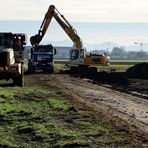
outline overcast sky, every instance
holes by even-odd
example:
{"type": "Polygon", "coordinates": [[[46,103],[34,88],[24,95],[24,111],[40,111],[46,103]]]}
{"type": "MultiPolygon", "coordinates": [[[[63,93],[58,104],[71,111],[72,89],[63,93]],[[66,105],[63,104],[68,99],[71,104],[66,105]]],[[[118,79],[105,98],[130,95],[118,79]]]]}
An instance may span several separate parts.
{"type": "Polygon", "coordinates": [[[148,23],[148,0],[0,0],[0,20],[42,20],[48,8],[51,4],[55,5],[60,12],[65,15],[66,18],[71,21],[75,21],[96,22],[135,22],[148,23]]]}
{"type": "MultiPolygon", "coordinates": [[[[105,41],[119,43],[117,44],[128,45],[133,44],[135,41],[141,43],[148,43],[148,0],[0,0],[0,21],[5,23],[0,23],[0,31],[25,32],[29,35],[28,36],[36,34],[43,19],[50,5],[55,5],[62,15],[63,14],[78,32],[83,41],[89,43],[97,43],[105,41]],[[24,23],[20,20],[26,20],[38,21],[38,23],[32,22],[32,24],[24,23]],[[12,21],[8,23],[7,21],[5,22],[2,20],[19,20],[22,24],[15,22],[12,25],[12,21]],[[82,22],[82,24],[76,23],[73,22],[82,22]],[[90,23],[84,23],[88,21],[90,23]]],[[[62,29],[58,26],[52,26],[52,21],[48,30],[43,40],[52,40],[56,41],[64,40],[69,38],[62,29]]]]}

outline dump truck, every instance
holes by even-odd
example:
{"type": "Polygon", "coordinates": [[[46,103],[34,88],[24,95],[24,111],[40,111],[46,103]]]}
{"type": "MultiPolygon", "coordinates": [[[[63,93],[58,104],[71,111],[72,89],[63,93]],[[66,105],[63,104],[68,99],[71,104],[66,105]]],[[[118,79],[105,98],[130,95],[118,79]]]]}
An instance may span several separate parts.
{"type": "Polygon", "coordinates": [[[51,44],[47,45],[40,45],[32,47],[30,51],[30,57],[28,63],[28,71],[29,73],[33,73],[38,70],[42,70],[44,72],[53,73],[54,69],[53,59],[54,55],[55,53],[56,55],[56,48],[55,50],[51,44]]]}
{"type": "Polygon", "coordinates": [[[23,86],[24,84],[24,71],[23,67],[24,63],[24,57],[23,55],[24,45],[26,45],[26,34],[22,33],[18,33],[4,32],[0,32],[0,80],[4,79],[7,80],[11,79],[13,80],[13,84],[17,86],[23,86]]]}

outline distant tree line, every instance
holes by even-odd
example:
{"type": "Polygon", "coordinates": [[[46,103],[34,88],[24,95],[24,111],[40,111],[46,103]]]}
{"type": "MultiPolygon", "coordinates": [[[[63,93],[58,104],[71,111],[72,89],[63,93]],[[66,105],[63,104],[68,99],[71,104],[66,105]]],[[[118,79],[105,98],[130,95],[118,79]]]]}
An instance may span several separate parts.
{"type": "Polygon", "coordinates": [[[95,50],[91,51],[91,53],[96,54],[103,54],[103,53],[110,56],[112,59],[148,59],[148,52],[146,52],[142,50],[138,51],[125,51],[127,50],[123,47],[114,47],[111,51],[111,52],[106,51],[108,50],[95,50]]]}
{"type": "Polygon", "coordinates": [[[126,51],[124,47],[119,47],[121,48],[117,47],[114,47],[111,52],[110,55],[112,58],[116,58],[127,59],[148,59],[148,53],[142,50],[138,51],[126,51]]]}

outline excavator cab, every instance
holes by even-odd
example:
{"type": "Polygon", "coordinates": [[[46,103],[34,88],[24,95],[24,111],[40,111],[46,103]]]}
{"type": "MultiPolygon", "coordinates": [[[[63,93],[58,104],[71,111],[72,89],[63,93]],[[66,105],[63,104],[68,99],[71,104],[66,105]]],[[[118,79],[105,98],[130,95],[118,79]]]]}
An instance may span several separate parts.
{"type": "Polygon", "coordinates": [[[84,49],[72,48],[70,52],[70,60],[71,64],[78,64],[82,65],[83,64],[84,65],[85,52],[86,52],[84,49]]]}

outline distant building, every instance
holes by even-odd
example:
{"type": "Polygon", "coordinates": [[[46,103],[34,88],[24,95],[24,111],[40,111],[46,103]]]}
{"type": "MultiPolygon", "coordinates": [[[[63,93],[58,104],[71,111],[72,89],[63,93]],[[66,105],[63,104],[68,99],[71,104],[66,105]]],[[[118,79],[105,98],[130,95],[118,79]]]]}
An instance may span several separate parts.
{"type": "Polygon", "coordinates": [[[72,47],[66,47],[54,46],[54,47],[56,50],[56,55],[53,57],[56,59],[68,59],[70,55],[70,51],[72,47]]]}
{"type": "Polygon", "coordinates": [[[107,53],[106,50],[91,50],[90,53],[94,54],[103,55],[107,53]]]}
{"type": "Polygon", "coordinates": [[[112,59],[126,59],[127,57],[127,53],[124,47],[119,47],[121,48],[117,47],[114,47],[111,52],[111,55],[110,55],[112,59]]]}

